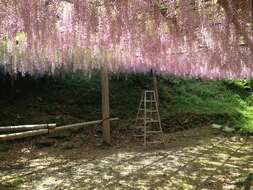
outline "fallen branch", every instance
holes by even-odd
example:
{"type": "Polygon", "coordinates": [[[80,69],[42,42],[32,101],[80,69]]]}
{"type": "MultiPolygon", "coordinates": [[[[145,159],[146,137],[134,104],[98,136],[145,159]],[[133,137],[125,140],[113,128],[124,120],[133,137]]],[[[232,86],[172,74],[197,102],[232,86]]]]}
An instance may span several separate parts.
{"type": "MultiPolygon", "coordinates": [[[[46,134],[52,133],[65,130],[76,128],[75,129],[81,128],[87,126],[99,124],[103,122],[103,120],[98,120],[96,121],[84,122],[80,123],[67,125],[56,127],[50,127],[47,129],[42,129],[29,131],[17,133],[10,134],[0,135],[0,141],[13,140],[20,139],[24,138],[29,137],[46,134]]],[[[120,119],[118,118],[113,118],[109,120],[112,121],[116,121],[120,119]]]]}
{"type": "Polygon", "coordinates": [[[26,125],[12,126],[8,126],[0,127],[0,133],[7,132],[16,132],[29,131],[33,130],[46,129],[54,127],[56,127],[56,124],[36,124],[32,125],[26,125]]]}

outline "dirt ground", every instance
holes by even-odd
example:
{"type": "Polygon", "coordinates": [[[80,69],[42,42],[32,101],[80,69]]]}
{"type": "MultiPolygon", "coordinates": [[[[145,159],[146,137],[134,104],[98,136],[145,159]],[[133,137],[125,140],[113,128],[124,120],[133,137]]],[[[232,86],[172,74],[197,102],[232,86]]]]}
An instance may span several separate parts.
{"type": "Polygon", "coordinates": [[[166,147],[158,146],[151,146],[145,150],[140,142],[133,139],[129,133],[123,132],[114,134],[113,146],[110,147],[102,146],[98,143],[99,135],[90,135],[88,132],[80,131],[69,138],[48,140],[50,138],[40,137],[32,139],[19,141],[11,144],[7,151],[0,152],[0,190],[16,189],[27,190],[56,190],[117,189],[169,189],[167,190],[194,189],[226,190],[233,189],[250,189],[253,182],[248,180],[247,175],[253,172],[253,138],[249,137],[232,134],[223,134],[210,128],[204,127],[166,134],[166,147]]]}

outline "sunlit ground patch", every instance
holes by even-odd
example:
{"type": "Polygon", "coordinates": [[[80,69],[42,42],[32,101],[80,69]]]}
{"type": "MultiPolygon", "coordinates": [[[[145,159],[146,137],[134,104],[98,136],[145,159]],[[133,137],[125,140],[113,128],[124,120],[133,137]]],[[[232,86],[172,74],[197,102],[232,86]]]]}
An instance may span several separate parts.
{"type": "Polygon", "coordinates": [[[225,136],[215,134],[211,131],[206,129],[198,129],[198,137],[192,130],[184,131],[188,136],[177,134],[176,141],[168,143],[165,149],[156,149],[152,148],[145,150],[137,143],[132,140],[130,148],[123,144],[118,148],[100,149],[97,147],[93,147],[93,152],[86,152],[85,146],[59,153],[56,147],[50,147],[47,149],[26,149],[24,148],[19,150],[29,150],[30,154],[38,156],[29,156],[26,151],[19,151],[16,161],[11,160],[5,160],[5,166],[1,165],[0,182],[1,186],[7,188],[43,190],[62,189],[137,189],[166,189],[170,190],[185,189],[203,189],[218,190],[223,189],[230,190],[239,188],[237,182],[241,176],[252,172],[253,168],[253,140],[251,137],[237,136],[225,136]],[[196,136],[191,139],[191,135],[196,136]]]}

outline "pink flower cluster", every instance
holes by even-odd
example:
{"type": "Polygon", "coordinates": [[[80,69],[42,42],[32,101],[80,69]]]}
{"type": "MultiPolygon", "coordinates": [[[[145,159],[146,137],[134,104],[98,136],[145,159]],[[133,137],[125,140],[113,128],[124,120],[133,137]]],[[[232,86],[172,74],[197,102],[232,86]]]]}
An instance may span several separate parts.
{"type": "Polygon", "coordinates": [[[210,1],[162,0],[164,1],[150,0],[69,0],[0,0],[0,42],[7,41],[8,48],[2,51],[6,52],[0,58],[0,63],[5,67],[10,64],[13,72],[18,71],[36,73],[53,72],[63,69],[68,71],[96,69],[105,64],[112,72],[148,72],[152,70],[160,74],[189,75],[195,77],[212,79],[231,78],[251,78],[253,74],[253,43],[251,10],[247,4],[252,0],[247,0],[237,5],[235,0],[210,1]],[[21,45],[17,40],[17,36],[24,33],[25,37],[21,45]],[[8,59],[12,56],[16,59],[8,59]]]}

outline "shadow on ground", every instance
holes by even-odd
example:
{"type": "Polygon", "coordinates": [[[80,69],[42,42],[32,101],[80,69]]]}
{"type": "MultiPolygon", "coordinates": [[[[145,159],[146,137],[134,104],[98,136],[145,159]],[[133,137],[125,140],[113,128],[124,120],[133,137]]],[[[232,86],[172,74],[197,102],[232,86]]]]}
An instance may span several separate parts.
{"type": "Polygon", "coordinates": [[[88,137],[80,143],[78,140],[82,134],[78,134],[70,140],[79,146],[63,149],[59,148],[61,142],[53,146],[44,148],[40,148],[33,146],[37,139],[21,143],[15,143],[9,151],[2,155],[0,162],[0,189],[32,189],[36,190],[87,189],[170,189],[208,189],[212,190],[231,189],[246,189],[248,184],[239,186],[237,182],[242,175],[253,172],[253,141],[252,137],[221,134],[208,128],[195,128],[166,135],[167,143],[166,148],[158,147],[151,147],[146,150],[143,149],[142,145],[129,137],[119,137],[119,133],[114,139],[114,145],[110,147],[96,146],[94,141],[88,137]]]}

